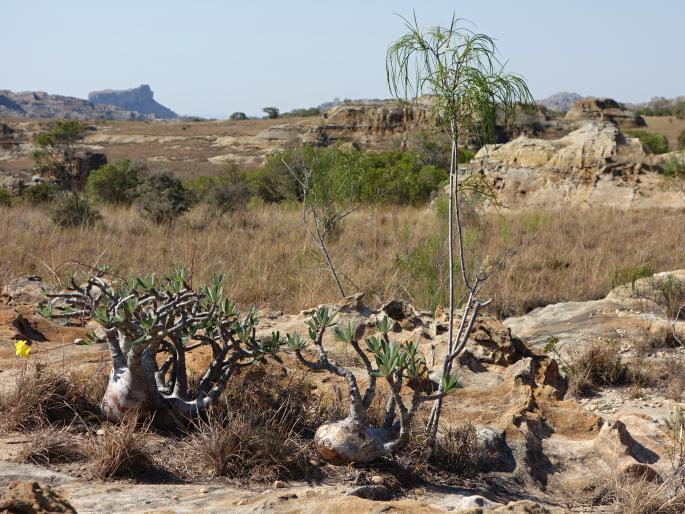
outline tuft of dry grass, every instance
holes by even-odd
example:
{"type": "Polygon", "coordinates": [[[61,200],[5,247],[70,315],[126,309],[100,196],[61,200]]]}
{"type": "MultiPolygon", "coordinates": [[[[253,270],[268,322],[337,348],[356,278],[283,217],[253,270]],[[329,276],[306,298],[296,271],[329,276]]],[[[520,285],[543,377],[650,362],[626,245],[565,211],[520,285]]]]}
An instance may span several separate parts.
{"type": "Polygon", "coordinates": [[[600,385],[615,385],[623,382],[627,376],[628,367],[622,360],[618,352],[618,345],[615,341],[602,339],[591,343],[585,349],[574,356],[566,367],[568,382],[568,393],[575,397],[590,396],[600,385]]]}
{"type": "Polygon", "coordinates": [[[0,432],[38,429],[53,425],[69,426],[76,420],[85,420],[92,417],[98,418],[100,411],[99,406],[104,390],[103,383],[106,379],[101,372],[69,370],[59,366],[55,367],[39,362],[29,364],[19,372],[9,391],[4,391],[0,398],[0,432]]]}
{"type": "Polygon", "coordinates": [[[187,455],[191,456],[203,469],[207,469],[215,476],[224,476],[235,479],[265,482],[281,479],[303,478],[309,475],[309,458],[313,453],[311,441],[303,436],[321,421],[308,393],[309,386],[301,379],[281,380],[273,374],[256,369],[247,373],[228,387],[222,401],[212,407],[206,415],[193,423],[185,446],[187,455]]]}
{"type": "Polygon", "coordinates": [[[109,426],[99,435],[91,437],[88,447],[88,453],[92,459],[91,470],[93,478],[108,479],[119,477],[136,477],[149,471],[156,469],[148,447],[149,430],[150,426],[149,422],[139,423],[137,413],[132,412],[118,425],[109,426]]]}
{"type": "Polygon", "coordinates": [[[682,514],[685,510],[685,491],[682,486],[678,487],[673,480],[666,480],[660,483],[641,478],[642,479],[627,479],[617,480],[615,484],[613,507],[615,514],[682,514]]]}
{"type": "MultiPolygon", "coordinates": [[[[243,305],[261,305],[290,313],[338,298],[315,245],[305,237],[298,205],[255,205],[238,212],[217,216],[200,205],[169,226],[158,226],[140,218],[134,209],[102,207],[103,221],[92,228],[57,229],[40,208],[25,205],[10,209],[0,232],[0,284],[28,272],[50,276],[49,268],[65,279],[69,274],[68,260],[77,260],[92,265],[109,263],[120,276],[167,270],[176,265],[190,266],[194,253],[203,259],[195,278],[205,281],[212,272],[222,272],[228,278],[224,291],[243,305]]],[[[523,212],[503,215],[485,214],[470,219],[467,227],[468,245],[474,259],[495,263],[498,271],[485,287],[494,298],[492,309],[502,316],[521,314],[539,306],[561,301],[603,298],[611,288],[614,270],[644,266],[657,271],[680,268],[685,234],[671,228],[682,220],[682,211],[622,211],[607,209],[575,209],[543,212],[523,212]]],[[[345,219],[338,237],[330,243],[332,258],[345,277],[344,284],[351,293],[359,287],[367,293],[367,302],[380,303],[393,298],[405,298],[422,308],[433,308],[443,300],[448,276],[443,264],[444,242],[440,235],[443,221],[430,207],[390,206],[362,206],[345,219]]]]}
{"type": "Polygon", "coordinates": [[[21,462],[29,462],[40,465],[45,465],[55,463],[59,463],[70,462],[82,459],[85,455],[82,446],[75,437],[75,434],[66,427],[58,430],[51,428],[44,429],[37,432],[33,433],[29,442],[24,445],[18,457],[21,462]]]}

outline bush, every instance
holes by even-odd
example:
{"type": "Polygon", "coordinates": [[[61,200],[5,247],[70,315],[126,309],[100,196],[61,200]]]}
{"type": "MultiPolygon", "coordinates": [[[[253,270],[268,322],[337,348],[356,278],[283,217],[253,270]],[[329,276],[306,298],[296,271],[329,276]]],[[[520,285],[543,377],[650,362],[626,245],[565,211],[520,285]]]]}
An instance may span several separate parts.
{"type": "Polygon", "coordinates": [[[246,114],[243,112],[235,112],[231,114],[229,118],[231,120],[246,120],[247,118],[246,114]]]}
{"type": "Polygon", "coordinates": [[[681,150],[685,150],[685,129],[680,132],[680,133],[677,139],[678,149],[681,150]]]}
{"type": "Polygon", "coordinates": [[[359,164],[361,171],[359,200],[373,203],[408,203],[415,204],[424,202],[430,199],[432,193],[441,188],[446,182],[448,178],[448,171],[430,164],[426,165],[421,162],[418,153],[409,151],[389,151],[385,152],[359,154],[359,164]]]}
{"type": "Polygon", "coordinates": [[[91,173],[87,180],[86,186],[89,197],[104,203],[129,205],[134,200],[137,188],[140,184],[144,176],[146,170],[145,166],[141,163],[126,159],[122,159],[113,163],[104,165],[97,170],[91,173]]]}
{"type": "Polygon", "coordinates": [[[47,183],[39,183],[28,187],[24,193],[24,197],[33,205],[44,204],[54,201],[61,189],[57,184],[45,182],[47,183]]]}
{"type": "Polygon", "coordinates": [[[669,144],[667,137],[664,134],[648,132],[640,130],[635,130],[633,131],[626,131],[627,135],[638,138],[645,149],[654,154],[662,154],[668,152],[669,144]]]}
{"type": "Polygon", "coordinates": [[[222,212],[234,211],[245,207],[251,196],[251,192],[245,177],[245,173],[236,167],[227,170],[214,181],[212,188],[208,190],[206,198],[209,204],[215,207],[222,212]]]}
{"type": "Polygon", "coordinates": [[[281,117],[311,117],[318,116],[322,113],[318,107],[312,107],[310,108],[301,108],[293,109],[292,111],[281,114],[281,117]]]}
{"type": "Polygon", "coordinates": [[[685,178],[685,155],[679,155],[681,156],[673,155],[664,165],[663,170],[663,174],[666,176],[678,178],[685,178]]]}
{"type": "Polygon", "coordinates": [[[0,207],[7,207],[11,206],[11,198],[9,193],[7,189],[3,186],[4,187],[0,187],[0,207]]]}
{"type": "Polygon", "coordinates": [[[169,173],[161,173],[145,177],[136,190],[136,202],[143,213],[156,223],[165,223],[170,222],[188,210],[191,203],[191,194],[183,185],[181,181],[169,173]]]}
{"type": "Polygon", "coordinates": [[[50,211],[50,217],[54,223],[62,227],[91,226],[102,217],[99,212],[93,208],[85,197],[74,193],[67,193],[65,192],[57,197],[50,211]]]}

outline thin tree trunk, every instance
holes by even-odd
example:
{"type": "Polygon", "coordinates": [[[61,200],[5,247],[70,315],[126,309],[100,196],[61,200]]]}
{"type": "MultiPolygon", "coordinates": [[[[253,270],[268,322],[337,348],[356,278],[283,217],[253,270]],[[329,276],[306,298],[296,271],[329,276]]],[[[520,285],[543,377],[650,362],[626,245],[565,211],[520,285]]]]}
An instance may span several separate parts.
{"type": "MultiPolygon", "coordinates": [[[[455,291],[454,270],[454,217],[458,216],[457,181],[457,133],[453,122],[451,126],[452,142],[449,179],[448,235],[449,267],[449,314],[447,356],[452,353],[454,346],[453,336],[454,332],[455,291]]],[[[435,443],[441,411],[443,398],[439,397],[433,405],[428,424],[430,446],[433,447],[435,443]]],[[[445,359],[443,366],[443,376],[449,375],[451,368],[451,360],[445,359]]],[[[438,389],[438,393],[444,393],[442,380],[438,389]]],[[[458,237],[461,238],[461,231],[458,223],[458,237]]],[[[460,243],[460,255],[463,248],[460,243]]],[[[463,264],[463,255],[459,261],[463,264]]],[[[462,273],[465,278],[464,269],[462,273]]]]}

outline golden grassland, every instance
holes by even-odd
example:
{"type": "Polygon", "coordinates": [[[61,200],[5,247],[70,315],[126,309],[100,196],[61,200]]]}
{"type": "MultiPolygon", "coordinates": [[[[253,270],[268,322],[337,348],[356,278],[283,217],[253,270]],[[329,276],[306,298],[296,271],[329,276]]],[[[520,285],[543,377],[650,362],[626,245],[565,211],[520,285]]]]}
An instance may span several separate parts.
{"type": "Polygon", "coordinates": [[[672,151],[678,150],[678,137],[681,132],[685,130],[685,119],[679,119],[673,116],[644,116],[645,120],[647,124],[646,131],[664,134],[669,139],[669,150],[672,151]]]}
{"type": "MultiPolygon", "coordinates": [[[[205,281],[215,271],[226,275],[225,291],[243,307],[251,305],[292,312],[337,299],[337,292],[314,244],[306,237],[297,205],[258,205],[233,214],[219,215],[200,205],[169,226],[158,226],[142,219],[134,208],[102,208],[103,220],[91,228],[58,229],[40,208],[21,206],[0,210],[0,286],[15,277],[29,273],[38,274],[45,278],[66,277],[75,267],[68,262],[77,261],[93,266],[106,263],[120,276],[170,270],[175,266],[196,267],[195,284],[205,281]]],[[[607,209],[576,209],[555,211],[473,215],[467,221],[467,245],[474,262],[484,262],[493,273],[486,291],[494,297],[493,311],[504,316],[526,312],[538,306],[563,301],[595,299],[604,296],[612,288],[612,276],[618,270],[644,266],[655,272],[685,267],[683,211],[665,210],[620,211],[607,209]]],[[[330,241],[331,254],[344,279],[348,295],[363,289],[367,302],[375,306],[392,298],[407,298],[420,308],[435,308],[444,297],[447,273],[442,263],[445,251],[441,234],[443,222],[431,207],[362,207],[345,219],[335,240],[330,241]]]]}

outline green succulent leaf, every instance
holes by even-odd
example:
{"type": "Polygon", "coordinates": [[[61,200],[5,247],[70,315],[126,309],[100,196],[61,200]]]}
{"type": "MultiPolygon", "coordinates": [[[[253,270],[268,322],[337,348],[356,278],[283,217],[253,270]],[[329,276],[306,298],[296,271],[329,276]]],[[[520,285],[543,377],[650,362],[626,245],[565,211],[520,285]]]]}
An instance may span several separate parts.
{"type": "Polygon", "coordinates": [[[393,329],[394,322],[389,319],[387,315],[380,319],[375,320],[375,326],[378,331],[385,335],[386,335],[393,329]]]}
{"type": "Polygon", "coordinates": [[[342,342],[347,342],[349,343],[355,340],[356,330],[356,326],[352,320],[349,320],[345,326],[340,323],[335,325],[334,332],[336,339],[342,342]]]}
{"type": "Polygon", "coordinates": [[[463,387],[459,380],[458,376],[455,374],[450,374],[448,375],[443,375],[441,381],[442,389],[445,393],[449,393],[457,389],[463,387]]]}
{"type": "Polygon", "coordinates": [[[305,348],[307,343],[305,339],[301,337],[297,332],[293,334],[287,334],[286,339],[286,343],[291,349],[295,351],[299,351],[305,348]]]}

